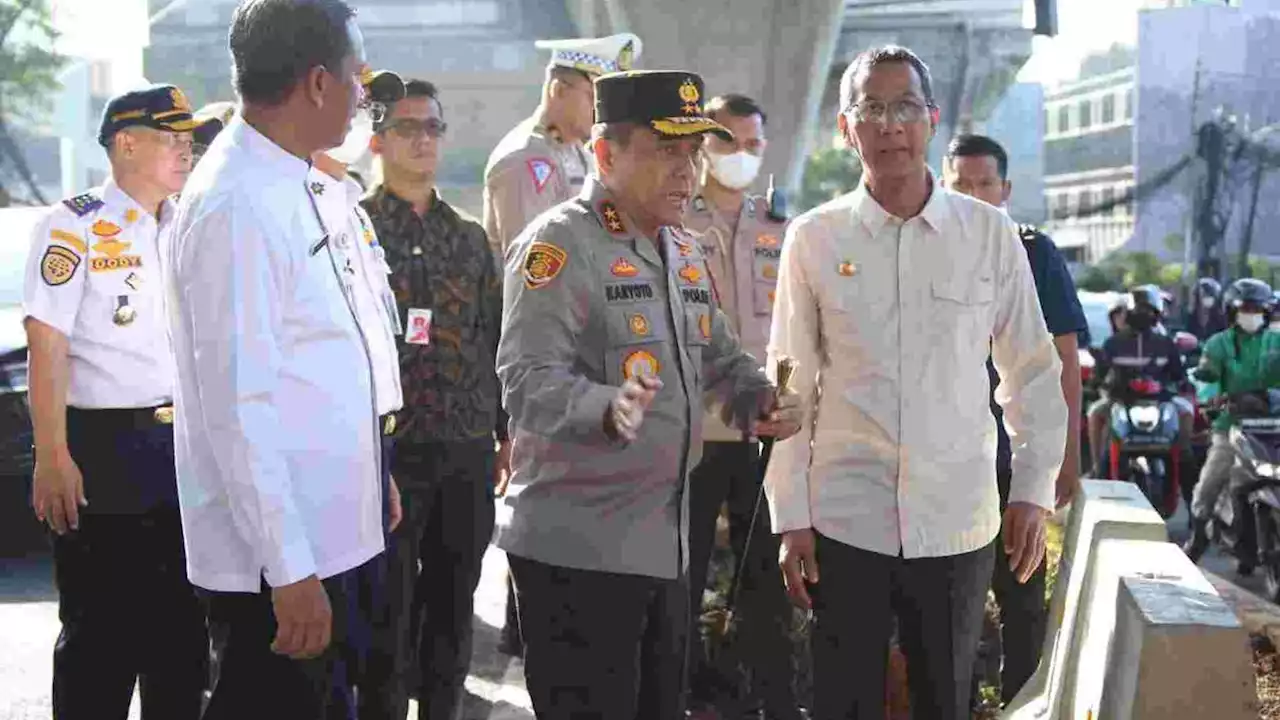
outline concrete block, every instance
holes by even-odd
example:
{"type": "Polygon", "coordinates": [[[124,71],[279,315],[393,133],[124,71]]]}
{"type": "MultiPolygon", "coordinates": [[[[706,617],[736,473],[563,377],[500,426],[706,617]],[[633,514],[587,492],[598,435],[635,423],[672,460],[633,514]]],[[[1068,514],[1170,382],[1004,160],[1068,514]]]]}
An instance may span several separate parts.
{"type": "MultiPolygon", "coordinates": [[[[1085,480],[1068,518],[1057,582],[1052,600],[1041,665],[1019,694],[1003,713],[1002,717],[1023,720],[1055,716],[1063,696],[1063,688],[1075,674],[1078,660],[1076,650],[1083,636],[1077,619],[1087,594],[1086,589],[1093,586],[1095,575],[1091,558],[1095,544],[1105,538],[1127,538],[1159,542],[1167,540],[1167,529],[1164,522],[1136,486],[1125,482],[1085,480]]],[[[1106,602],[1115,607],[1110,596],[1106,602]]]]}
{"type": "Polygon", "coordinates": [[[1120,579],[1116,607],[1115,628],[1097,717],[1133,720],[1168,720],[1212,717],[1216,720],[1244,720],[1258,717],[1254,671],[1251,660],[1248,635],[1230,607],[1183,556],[1182,563],[1187,574],[1178,578],[1163,576],[1127,576],[1120,579]]]}

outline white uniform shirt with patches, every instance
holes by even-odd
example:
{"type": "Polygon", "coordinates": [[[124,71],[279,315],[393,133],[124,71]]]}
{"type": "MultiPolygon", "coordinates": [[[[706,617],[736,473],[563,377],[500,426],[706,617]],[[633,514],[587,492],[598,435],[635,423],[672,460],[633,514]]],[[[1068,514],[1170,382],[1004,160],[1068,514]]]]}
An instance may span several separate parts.
{"type": "Polygon", "coordinates": [[[55,205],[34,231],[24,284],[24,313],[69,337],[68,406],[86,409],[155,407],[171,402],[175,374],[165,312],[159,248],[166,240],[176,208],[168,199],[161,206],[159,221],[110,180],[102,187],[55,205]]]}

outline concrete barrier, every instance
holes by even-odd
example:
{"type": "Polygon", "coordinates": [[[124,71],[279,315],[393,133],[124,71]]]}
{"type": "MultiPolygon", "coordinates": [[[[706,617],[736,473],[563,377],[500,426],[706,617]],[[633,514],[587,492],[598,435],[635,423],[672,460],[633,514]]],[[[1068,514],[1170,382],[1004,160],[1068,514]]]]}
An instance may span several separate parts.
{"type": "MultiPolygon", "coordinates": [[[[1016,720],[1120,718],[1156,716],[1132,714],[1150,706],[1149,698],[1181,673],[1167,679],[1151,676],[1157,646],[1176,637],[1179,656],[1191,657],[1212,647],[1236,654],[1248,661],[1248,643],[1239,642],[1241,629],[1212,587],[1175,545],[1169,544],[1166,525],[1136,486],[1123,482],[1087,480],[1070,512],[1040,668],[1001,716],[1016,720]],[[1133,595],[1137,585],[1130,584],[1122,594],[1122,578],[1167,584],[1158,593],[1150,586],[1141,586],[1145,594],[1133,595]],[[1157,613],[1147,605],[1156,599],[1174,603],[1157,613]],[[1109,705],[1102,707],[1108,680],[1115,684],[1107,696],[1109,705]],[[1122,640],[1113,650],[1112,640],[1118,633],[1122,640]],[[1119,615],[1122,625],[1117,627],[1117,606],[1124,609],[1119,615]]],[[[1219,693],[1219,702],[1245,696],[1246,689],[1239,687],[1219,693]]],[[[1205,717],[1201,714],[1167,713],[1162,718],[1205,717]]],[[[1185,664],[1218,661],[1212,656],[1185,664]]],[[[1247,697],[1254,698],[1250,682],[1247,697]]]]}

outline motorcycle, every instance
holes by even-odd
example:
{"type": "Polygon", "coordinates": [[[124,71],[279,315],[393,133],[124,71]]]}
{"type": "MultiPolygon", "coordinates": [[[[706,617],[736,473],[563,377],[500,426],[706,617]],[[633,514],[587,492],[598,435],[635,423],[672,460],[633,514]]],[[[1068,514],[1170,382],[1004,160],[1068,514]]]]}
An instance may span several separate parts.
{"type": "Polygon", "coordinates": [[[1112,404],[1109,423],[1111,440],[1108,452],[1108,478],[1114,480],[1123,480],[1137,485],[1162,517],[1167,518],[1175,514],[1180,496],[1181,462],[1177,443],[1179,424],[1177,409],[1167,397],[1162,383],[1151,378],[1137,377],[1129,381],[1126,393],[1112,404]]]}
{"type": "Polygon", "coordinates": [[[1217,545],[1240,560],[1244,575],[1256,564],[1263,568],[1266,594],[1270,602],[1280,602],[1280,392],[1272,391],[1265,394],[1255,393],[1233,396],[1226,403],[1236,421],[1229,432],[1229,440],[1237,461],[1231,470],[1230,490],[1219,495],[1208,530],[1209,537],[1217,545]]]}

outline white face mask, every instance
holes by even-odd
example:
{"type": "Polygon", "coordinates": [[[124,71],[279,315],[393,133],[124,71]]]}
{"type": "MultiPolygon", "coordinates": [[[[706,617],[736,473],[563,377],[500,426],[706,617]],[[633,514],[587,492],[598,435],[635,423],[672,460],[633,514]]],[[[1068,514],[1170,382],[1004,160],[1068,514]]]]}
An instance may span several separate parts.
{"type": "Polygon", "coordinates": [[[1201,305],[1206,309],[1211,309],[1215,306],[1216,302],[1215,298],[1210,296],[1206,296],[1201,299],[1201,305]]]}
{"type": "Polygon", "coordinates": [[[709,170],[712,176],[721,184],[730,189],[737,190],[745,189],[757,178],[762,162],[762,158],[742,150],[732,154],[718,154],[708,150],[706,154],[709,160],[709,170]]]}
{"type": "Polygon", "coordinates": [[[1238,313],[1236,317],[1236,325],[1242,330],[1248,334],[1255,334],[1264,326],[1264,315],[1257,313],[1238,313]]]}
{"type": "Polygon", "coordinates": [[[368,150],[370,142],[374,134],[372,118],[367,109],[361,108],[355,115],[342,145],[327,151],[328,155],[339,162],[349,165],[353,164],[360,160],[368,150]]]}

